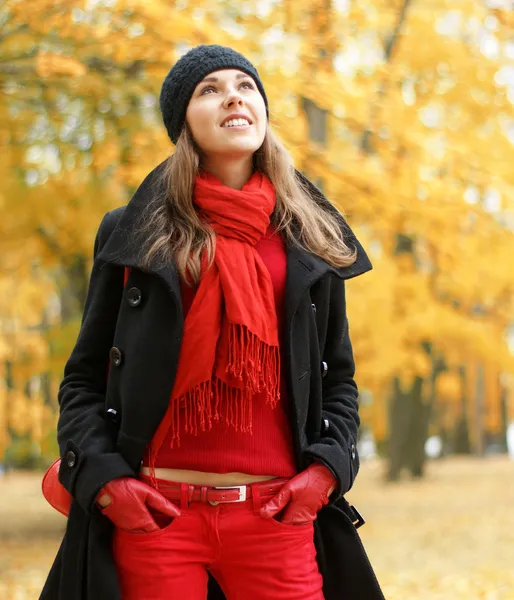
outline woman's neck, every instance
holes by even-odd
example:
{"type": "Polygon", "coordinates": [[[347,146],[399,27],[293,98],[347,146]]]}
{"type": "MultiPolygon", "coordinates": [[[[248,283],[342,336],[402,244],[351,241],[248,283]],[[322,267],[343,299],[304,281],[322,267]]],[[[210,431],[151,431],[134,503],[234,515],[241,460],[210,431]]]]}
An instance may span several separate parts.
{"type": "Polygon", "coordinates": [[[202,168],[213,175],[224,185],[231,188],[241,190],[245,183],[247,183],[253,172],[253,161],[251,156],[249,160],[246,156],[244,159],[228,160],[213,160],[205,159],[202,164],[202,168]]]}

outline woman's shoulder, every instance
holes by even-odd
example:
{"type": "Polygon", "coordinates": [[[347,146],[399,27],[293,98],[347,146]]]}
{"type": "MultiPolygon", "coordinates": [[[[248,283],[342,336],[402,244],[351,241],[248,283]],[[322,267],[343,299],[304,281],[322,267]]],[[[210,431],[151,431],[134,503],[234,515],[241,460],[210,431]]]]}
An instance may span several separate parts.
{"type": "Polygon", "coordinates": [[[105,213],[101,221],[97,232],[95,244],[95,256],[103,247],[109,238],[124,213],[126,206],[122,206],[105,213]]]}
{"type": "Polygon", "coordinates": [[[105,213],[100,226],[109,229],[114,229],[114,228],[122,216],[126,209],[126,205],[123,205],[105,213]]]}

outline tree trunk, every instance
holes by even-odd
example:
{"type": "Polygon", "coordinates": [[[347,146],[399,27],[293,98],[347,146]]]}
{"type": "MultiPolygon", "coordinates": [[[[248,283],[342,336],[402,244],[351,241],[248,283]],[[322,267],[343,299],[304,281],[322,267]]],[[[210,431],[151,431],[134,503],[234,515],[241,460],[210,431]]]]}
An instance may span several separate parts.
{"type": "Polygon", "coordinates": [[[484,456],[485,452],[484,410],[485,400],[485,372],[483,364],[477,364],[477,372],[475,392],[475,421],[474,426],[475,432],[475,441],[474,445],[475,449],[475,454],[479,456],[484,456]]]}
{"type": "Polygon", "coordinates": [[[426,457],[425,450],[425,445],[428,435],[428,428],[431,411],[431,402],[424,402],[423,393],[424,381],[421,377],[417,377],[409,393],[409,400],[412,406],[411,411],[411,422],[408,432],[405,453],[405,465],[410,471],[413,477],[421,478],[423,476],[426,457]]]}
{"type": "Polygon", "coordinates": [[[500,432],[500,436],[501,444],[504,449],[504,452],[507,453],[507,439],[508,417],[508,391],[506,385],[505,385],[501,376],[499,376],[500,401],[501,421],[500,432]]]}
{"type": "MultiPolygon", "coordinates": [[[[4,386],[7,391],[14,389],[13,372],[13,363],[9,360],[4,360],[4,373],[5,371],[4,386]]],[[[11,426],[11,415],[12,407],[10,404],[11,399],[9,394],[7,394],[7,403],[5,407],[6,416],[5,414],[7,439],[10,440],[11,446],[15,433],[11,426]]],[[[8,441],[5,448],[4,463],[5,471],[9,471],[12,466],[10,456],[8,450],[10,446],[8,441]]]]}
{"type": "Polygon", "coordinates": [[[422,477],[425,458],[424,448],[428,429],[428,419],[430,411],[423,401],[422,393],[424,380],[420,377],[416,377],[412,385],[405,392],[402,388],[399,376],[393,379],[393,391],[391,400],[389,404],[389,466],[387,476],[388,481],[395,481],[399,479],[403,468],[408,468],[414,476],[422,477]]]}
{"type": "Polygon", "coordinates": [[[453,451],[457,454],[471,454],[471,448],[467,413],[468,399],[466,382],[467,376],[466,366],[462,365],[459,369],[459,373],[461,386],[461,414],[454,431],[454,446],[453,451]]]}
{"type": "Polygon", "coordinates": [[[388,413],[389,419],[389,429],[388,452],[389,465],[387,477],[388,481],[397,481],[400,476],[402,468],[402,454],[404,446],[404,441],[402,437],[407,427],[408,420],[407,411],[400,386],[399,377],[393,378],[393,389],[389,403],[389,409],[388,413]]]}

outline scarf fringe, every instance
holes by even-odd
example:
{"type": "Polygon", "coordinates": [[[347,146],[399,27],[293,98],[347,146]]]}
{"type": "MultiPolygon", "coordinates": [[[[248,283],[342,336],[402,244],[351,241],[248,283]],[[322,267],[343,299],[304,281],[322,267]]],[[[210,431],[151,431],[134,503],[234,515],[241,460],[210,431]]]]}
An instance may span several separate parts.
{"type": "Polygon", "coordinates": [[[221,422],[237,431],[252,434],[253,399],[255,394],[265,392],[266,403],[275,408],[280,398],[280,354],[278,346],[271,346],[263,342],[244,325],[229,324],[229,361],[225,371],[238,380],[242,387],[233,387],[214,375],[210,380],[200,383],[180,397],[173,398],[148,450],[150,475],[152,486],[158,488],[155,476],[155,464],[158,453],[169,431],[171,431],[170,447],[180,446],[180,428],[181,408],[183,408],[184,432],[197,436],[199,431],[211,430],[213,422],[221,422]]]}
{"type": "Polygon", "coordinates": [[[249,388],[249,393],[256,394],[264,391],[266,395],[266,400],[273,408],[279,400],[279,388],[280,356],[278,346],[271,346],[263,342],[244,325],[229,324],[229,359],[225,371],[249,388]]]}

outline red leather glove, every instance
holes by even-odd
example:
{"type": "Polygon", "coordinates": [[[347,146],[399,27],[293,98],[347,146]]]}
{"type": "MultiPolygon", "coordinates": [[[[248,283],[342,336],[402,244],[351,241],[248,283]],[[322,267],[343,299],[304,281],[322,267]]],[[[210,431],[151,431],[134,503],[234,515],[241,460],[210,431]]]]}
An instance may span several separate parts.
{"type": "Polygon", "coordinates": [[[299,525],[314,521],[319,510],[328,503],[328,497],[337,485],[337,481],[330,470],[326,466],[319,463],[313,463],[309,467],[287,482],[275,496],[261,508],[261,516],[265,518],[271,518],[285,508],[285,511],[281,520],[283,524],[299,525]]]}
{"type": "Polygon", "coordinates": [[[180,516],[180,509],[162,495],[159,491],[137,479],[129,477],[123,477],[112,480],[101,489],[97,496],[97,502],[105,493],[111,497],[111,503],[105,508],[97,504],[103,515],[107,516],[119,529],[135,533],[150,533],[160,529],[149,510],[151,508],[158,512],[173,518],[180,516]]]}

